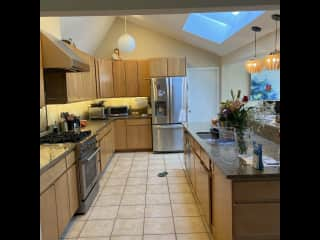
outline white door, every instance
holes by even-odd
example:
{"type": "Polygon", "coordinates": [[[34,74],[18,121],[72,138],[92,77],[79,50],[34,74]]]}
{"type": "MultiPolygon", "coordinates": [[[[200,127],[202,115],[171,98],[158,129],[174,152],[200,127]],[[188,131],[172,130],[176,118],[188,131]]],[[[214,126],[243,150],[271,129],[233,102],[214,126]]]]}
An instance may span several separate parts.
{"type": "Polygon", "coordinates": [[[212,119],[217,117],[218,110],[219,106],[219,69],[215,67],[209,67],[205,68],[187,68],[188,94],[188,122],[211,122],[212,119]]]}

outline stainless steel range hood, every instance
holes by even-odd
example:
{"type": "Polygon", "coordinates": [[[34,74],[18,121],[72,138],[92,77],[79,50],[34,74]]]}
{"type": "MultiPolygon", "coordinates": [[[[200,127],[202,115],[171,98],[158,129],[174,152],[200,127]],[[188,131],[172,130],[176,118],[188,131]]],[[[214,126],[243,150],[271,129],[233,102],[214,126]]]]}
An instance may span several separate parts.
{"type": "Polygon", "coordinates": [[[89,64],[85,60],[81,58],[70,48],[62,41],[56,38],[50,34],[41,30],[40,32],[43,56],[43,65],[44,69],[52,69],[68,71],[75,72],[89,72],[89,64]]]}

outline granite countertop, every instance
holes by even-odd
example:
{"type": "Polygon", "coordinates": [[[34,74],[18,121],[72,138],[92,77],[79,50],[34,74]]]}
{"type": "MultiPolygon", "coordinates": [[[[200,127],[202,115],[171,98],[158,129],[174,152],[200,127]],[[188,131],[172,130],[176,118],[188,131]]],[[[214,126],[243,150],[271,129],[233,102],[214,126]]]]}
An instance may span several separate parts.
{"type": "MultiPolygon", "coordinates": [[[[214,163],[215,167],[218,167],[227,178],[233,179],[256,178],[280,178],[280,167],[266,167],[261,171],[255,169],[249,165],[243,165],[237,155],[237,153],[234,145],[217,145],[209,143],[205,140],[200,138],[195,132],[209,132],[209,129],[213,126],[208,122],[196,122],[192,123],[185,123],[184,127],[199,144],[208,155],[214,163]]],[[[272,146],[272,144],[277,144],[270,148],[265,147],[263,152],[274,151],[275,147],[280,147],[280,145],[270,141],[269,140],[259,136],[255,136],[258,142],[262,142],[264,146],[272,146]]]]}
{"type": "MultiPolygon", "coordinates": [[[[40,174],[41,174],[54,165],[61,159],[69,153],[76,147],[77,143],[60,143],[58,144],[40,144],[40,174]]],[[[122,116],[109,118],[105,120],[89,120],[86,127],[81,128],[81,131],[86,131],[90,130],[91,134],[81,141],[83,141],[96,135],[98,131],[99,131],[113,121],[117,119],[126,119],[147,118],[151,118],[151,115],[130,115],[126,116],[122,116]]]]}

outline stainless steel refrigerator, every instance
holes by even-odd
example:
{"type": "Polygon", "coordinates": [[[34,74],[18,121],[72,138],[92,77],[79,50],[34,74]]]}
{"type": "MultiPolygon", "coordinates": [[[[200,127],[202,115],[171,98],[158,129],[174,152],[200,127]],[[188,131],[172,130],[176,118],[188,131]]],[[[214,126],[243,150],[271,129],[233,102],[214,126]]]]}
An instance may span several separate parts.
{"type": "Polygon", "coordinates": [[[187,121],[187,80],[183,77],[163,77],[159,78],[151,78],[151,95],[152,117],[153,147],[153,152],[182,152],[184,148],[183,143],[183,127],[182,123],[187,121]]]}

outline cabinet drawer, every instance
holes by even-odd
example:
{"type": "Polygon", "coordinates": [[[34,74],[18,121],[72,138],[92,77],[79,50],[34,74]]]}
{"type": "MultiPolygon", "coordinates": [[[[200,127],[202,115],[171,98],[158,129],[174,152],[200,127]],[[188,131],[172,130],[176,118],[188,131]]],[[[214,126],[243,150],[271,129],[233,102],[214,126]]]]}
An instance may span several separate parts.
{"type": "Polygon", "coordinates": [[[239,240],[250,239],[261,239],[267,240],[276,239],[280,239],[280,203],[259,203],[257,204],[235,204],[233,207],[233,225],[234,223],[233,231],[235,239],[239,240]]]}
{"type": "Polygon", "coordinates": [[[280,181],[245,181],[241,182],[234,182],[233,185],[233,194],[234,202],[238,203],[243,202],[269,202],[280,201],[280,181]]]}
{"type": "Polygon", "coordinates": [[[99,130],[96,137],[97,141],[101,140],[101,138],[103,138],[106,134],[112,130],[112,123],[110,123],[108,124],[99,130]]]}
{"type": "Polygon", "coordinates": [[[212,169],[210,168],[211,164],[211,161],[209,157],[204,151],[201,147],[200,150],[200,158],[207,168],[208,170],[212,169]]]}
{"type": "Polygon", "coordinates": [[[129,119],[131,120],[127,120],[127,126],[142,125],[151,125],[151,119],[129,119]]]}
{"type": "Polygon", "coordinates": [[[73,151],[67,155],[66,158],[66,165],[67,165],[66,167],[68,168],[73,164],[75,163],[75,152],[73,151]]]}
{"type": "Polygon", "coordinates": [[[63,174],[63,173],[66,169],[66,160],[67,159],[63,158],[56,164],[40,176],[40,193],[41,193],[53,183],[59,176],[63,174]]]}

